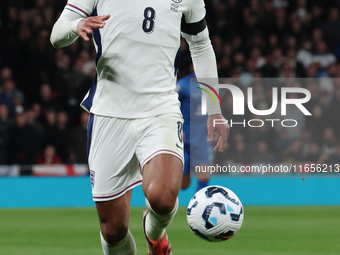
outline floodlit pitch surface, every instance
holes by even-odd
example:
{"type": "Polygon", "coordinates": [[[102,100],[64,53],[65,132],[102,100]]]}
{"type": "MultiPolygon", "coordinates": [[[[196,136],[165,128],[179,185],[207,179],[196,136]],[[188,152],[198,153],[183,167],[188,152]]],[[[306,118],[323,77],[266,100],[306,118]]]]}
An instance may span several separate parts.
{"type": "MultiPolygon", "coordinates": [[[[326,255],[340,255],[340,207],[245,207],[245,217],[243,225],[239,233],[229,240],[222,243],[209,243],[200,239],[191,232],[186,222],[186,208],[180,208],[176,217],[168,230],[169,235],[173,248],[173,255],[230,255],[326,255]]],[[[85,209],[20,209],[0,210],[0,255],[58,255],[62,254],[71,255],[102,255],[99,239],[99,226],[95,208],[85,209]]],[[[142,208],[133,208],[131,212],[130,229],[135,238],[138,250],[138,255],[146,255],[146,248],[141,221],[142,208]]]]}

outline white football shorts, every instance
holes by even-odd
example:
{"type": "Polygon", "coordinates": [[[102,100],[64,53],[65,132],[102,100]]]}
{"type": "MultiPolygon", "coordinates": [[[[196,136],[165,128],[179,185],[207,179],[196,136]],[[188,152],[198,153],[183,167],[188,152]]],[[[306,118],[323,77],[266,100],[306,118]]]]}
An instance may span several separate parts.
{"type": "Polygon", "coordinates": [[[145,164],[157,155],[162,153],[171,154],[177,157],[184,163],[183,150],[183,119],[181,115],[176,113],[170,113],[146,118],[132,119],[126,119],[109,117],[90,114],[88,126],[88,159],[92,189],[93,201],[106,201],[116,199],[135,187],[142,184],[142,179],[141,170],[145,164]]]}

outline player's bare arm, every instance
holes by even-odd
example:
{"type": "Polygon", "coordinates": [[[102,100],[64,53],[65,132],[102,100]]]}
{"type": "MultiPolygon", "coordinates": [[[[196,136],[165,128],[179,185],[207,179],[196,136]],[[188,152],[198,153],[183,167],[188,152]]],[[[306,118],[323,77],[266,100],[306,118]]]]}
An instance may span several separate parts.
{"type": "Polygon", "coordinates": [[[90,17],[80,20],[80,21],[77,26],[77,31],[78,35],[84,39],[85,41],[89,41],[90,40],[88,36],[88,34],[92,34],[94,28],[95,29],[104,28],[104,27],[106,24],[106,22],[104,22],[110,18],[110,15],[108,14],[106,15],[98,16],[94,17],[90,17]]]}
{"type": "Polygon", "coordinates": [[[223,152],[225,144],[229,136],[230,127],[228,123],[220,123],[220,121],[214,125],[214,120],[217,119],[224,119],[224,117],[220,114],[214,114],[210,115],[207,121],[208,137],[208,142],[212,142],[213,138],[213,134],[217,131],[220,135],[219,139],[215,147],[214,146],[214,151],[216,151],[223,152]]]}

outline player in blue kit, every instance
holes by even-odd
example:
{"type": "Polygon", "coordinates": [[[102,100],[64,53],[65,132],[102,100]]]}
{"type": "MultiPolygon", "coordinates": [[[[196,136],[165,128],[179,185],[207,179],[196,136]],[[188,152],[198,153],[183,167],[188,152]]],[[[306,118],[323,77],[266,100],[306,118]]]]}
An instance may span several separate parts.
{"type": "MultiPolygon", "coordinates": [[[[181,189],[186,189],[190,184],[190,171],[197,166],[202,166],[202,167],[211,165],[212,157],[212,152],[211,145],[204,139],[208,136],[207,127],[207,116],[201,114],[201,96],[202,92],[199,88],[199,84],[195,82],[191,83],[191,79],[196,79],[195,74],[194,73],[184,77],[177,82],[177,92],[179,95],[179,100],[181,103],[181,110],[184,121],[183,127],[184,137],[184,159],[185,159],[183,176],[181,189]],[[195,133],[193,134],[189,133],[191,129],[195,133]]],[[[210,174],[207,172],[197,171],[196,174],[198,179],[198,183],[196,187],[196,192],[208,185],[210,174]]]]}
{"type": "MultiPolygon", "coordinates": [[[[136,244],[128,228],[132,188],[142,184],[147,209],[143,215],[143,226],[148,248],[148,255],[172,255],[172,250],[165,228],[170,224],[178,209],[178,195],[181,185],[184,158],[183,153],[182,125],[183,121],[179,106],[178,95],[175,91],[180,42],[181,35],[188,41],[197,78],[211,78],[217,80],[216,58],[210,41],[205,19],[204,0],[126,0],[122,1],[104,0],[69,0],[53,28],[50,39],[53,46],[57,48],[67,47],[80,37],[87,41],[91,39],[87,36],[92,33],[95,48],[97,52],[96,65],[97,74],[93,83],[80,106],[90,113],[88,128],[88,159],[93,196],[100,221],[100,238],[104,255],[136,255],[136,244]]],[[[214,125],[216,119],[222,119],[220,104],[216,105],[209,98],[207,102],[208,124],[208,140],[212,141],[214,132],[220,133],[220,139],[214,149],[222,152],[229,133],[229,126],[224,124],[214,125]]]]}

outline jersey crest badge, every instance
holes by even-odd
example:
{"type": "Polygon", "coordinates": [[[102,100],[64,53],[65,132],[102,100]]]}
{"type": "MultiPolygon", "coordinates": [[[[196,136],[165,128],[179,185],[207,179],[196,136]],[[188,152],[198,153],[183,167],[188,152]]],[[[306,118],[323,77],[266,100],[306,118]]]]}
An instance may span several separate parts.
{"type": "Polygon", "coordinates": [[[171,0],[175,3],[177,3],[177,4],[182,2],[182,0],[171,0]]]}

